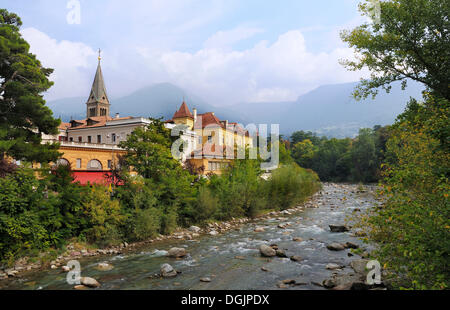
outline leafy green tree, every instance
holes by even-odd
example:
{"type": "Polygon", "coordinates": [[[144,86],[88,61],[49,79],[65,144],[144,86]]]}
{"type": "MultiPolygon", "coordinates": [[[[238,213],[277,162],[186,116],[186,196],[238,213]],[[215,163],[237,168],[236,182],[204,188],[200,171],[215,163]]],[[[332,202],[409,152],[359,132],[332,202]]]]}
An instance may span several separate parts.
{"type": "Polygon", "coordinates": [[[375,139],[373,131],[367,128],[365,129],[361,129],[358,136],[354,142],[351,149],[352,169],[351,169],[353,181],[368,182],[373,182],[377,180],[378,160],[376,152],[375,143],[375,139]]]}
{"type": "Polygon", "coordinates": [[[314,133],[310,131],[307,132],[303,131],[295,131],[291,136],[291,143],[294,145],[298,143],[299,142],[303,142],[304,140],[308,140],[312,142],[313,145],[319,145],[321,141],[321,138],[319,137],[314,133]]]}
{"type": "Polygon", "coordinates": [[[151,179],[157,182],[161,180],[162,176],[167,174],[170,171],[181,166],[178,161],[174,159],[171,153],[172,138],[169,130],[165,128],[164,123],[159,119],[150,118],[150,123],[146,128],[138,127],[128,136],[126,141],[119,142],[121,147],[128,151],[124,158],[124,163],[136,171],[140,175],[146,179],[151,179]]]}
{"type": "Polygon", "coordinates": [[[57,129],[60,121],[53,118],[51,110],[45,106],[45,101],[41,93],[49,89],[54,84],[47,79],[54,70],[43,67],[35,55],[29,52],[30,46],[22,37],[19,31],[22,24],[21,19],[15,14],[0,8],[0,159],[9,156],[19,160],[42,162],[55,161],[59,154],[57,144],[41,144],[41,134],[57,134],[57,129]]]}
{"type": "Polygon", "coordinates": [[[292,150],[292,156],[297,164],[305,168],[311,168],[313,163],[314,156],[318,149],[318,147],[313,144],[310,139],[307,139],[300,142],[297,142],[294,146],[292,150]]]}
{"type": "MultiPolygon", "coordinates": [[[[422,83],[439,96],[450,100],[450,75],[450,22],[449,18],[450,4],[449,0],[390,0],[388,1],[379,1],[381,12],[379,18],[357,27],[351,31],[342,31],[341,36],[342,40],[355,50],[360,56],[354,61],[347,60],[342,62],[348,69],[353,71],[368,68],[372,73],[370,79],[364,80],[356,90],[354,94],[356,98],[365,98],[369,95],[376,95],[380,86],[389,92],[393,81],[401,81],[404,88],[408,78],[422,83]]],[[[365,0],[358,5],[364,16],[373,17],[373,1],[365,0]]]]}

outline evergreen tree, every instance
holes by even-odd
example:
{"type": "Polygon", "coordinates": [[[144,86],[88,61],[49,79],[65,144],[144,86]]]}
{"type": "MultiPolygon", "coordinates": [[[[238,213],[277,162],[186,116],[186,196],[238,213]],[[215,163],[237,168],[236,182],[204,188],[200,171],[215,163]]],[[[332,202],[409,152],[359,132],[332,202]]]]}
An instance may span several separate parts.
{"type": "Polygon", "coordinates": [[[49,89],[53,83],[47,79],[54,70],[42,67],[41,63],[34,55],[29,52],[30,46],[22,37],[19,30],[22,23],[20,18],[15,14],[0,8],[0,159],[10,156],[19,160],[42,162],[55,161],[59,154],[57,144],[41,144],[42,139],[41,134],[57,134],[57,128],[60,121],[54,118],[50,109],[45,106],[45,101],[41,93],[49,89]]]}

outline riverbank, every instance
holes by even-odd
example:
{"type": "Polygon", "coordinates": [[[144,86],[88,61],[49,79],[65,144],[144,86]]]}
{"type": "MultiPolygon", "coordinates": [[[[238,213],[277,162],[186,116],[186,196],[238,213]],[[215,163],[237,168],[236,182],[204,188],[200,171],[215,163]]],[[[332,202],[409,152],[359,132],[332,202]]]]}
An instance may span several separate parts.
{"type": "MultiPolygon", "coordinates": [[[[89,277],[97,280],[100,285],[99,289],[228,289],[248,290],[253,289],[281,289],[286,290],[309,289],[367,289],[371,287],[364,284],[365,266],[370,258],[371,245],[363,243],[358,236],[360,231],[347,220],[364,213],[378,203],[373,194],[376,188],[370,185],[360,189],[357,185],[343,184],[323,184],[322,191],[300,206],[283,212],[268,213],[257,219],[245,221],[234,226],[223,223],[211,224],[191,239],[186,235],[194,235],[191,230],[180,232],[165,239],[133,247],[129,245],[122,254],[100,255],[96,257],[83,257],[79,259],[83,277],[89,277]],[[263,245],[271,246],[282,251],[284,255],[269,257],[262,256],[259,249],[263,245]],[[167,264],[177,271],[175,277],[165,278],[160,276],[161,266],[167,264]],[[172,257],[168,254],[174,247],[184,253],[182,257],[172,257]],[[332,244],[337,245],[336,251],[329,248],[332,244]],[[338,226],[347,226],[342,231],[338,226]]],[[[0,282],[0,289],[74,289],[66,281],[66,273],[59,268],[27,272],[0,282]]]]}
{"type": "Polygon", "coordinates": [[[47,256],[49,252],[40,253],[38,258],[34,258],[25,257],[21,258],[15,262],[13,267],[0,269],[0,281],[16,277],[21,277],[28,272],[43,271],[50,269],[63,269],[68,261],[81,259],[82,258],[97,257],[126,254],[137,250],[148,245],[171,240],[195,240],[205,235],[216,236],[225,232],[236,229],[245,224],[252,222],[284,216],[290,215],[308,208],[315,208],[314,199],[321,192],[317,192],[309,198],[306,202],[296,207],[281,211],[271,211],[257,216],[253,218],[245,218],[233,219],[229,221],[215,222],[208,223],[205,227],[192,226],[188,228],[179,228],[170,235],[161,235],[152,239],[131,243],[124,242],[117,246],[113,246],[101,249],[97,248],[93,248],[89,245],[76,242],[70,244],[66,246],[67,250],[57,256],[55,259],[42,262],[39,258],[47,256]]]}

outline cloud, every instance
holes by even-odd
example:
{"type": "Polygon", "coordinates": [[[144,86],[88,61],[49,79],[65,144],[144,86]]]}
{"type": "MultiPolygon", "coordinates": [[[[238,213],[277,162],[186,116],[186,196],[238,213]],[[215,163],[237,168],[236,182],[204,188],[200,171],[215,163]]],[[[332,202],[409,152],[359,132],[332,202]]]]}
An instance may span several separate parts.
{"type": "Polygon", "coordinates": [[[289,31],[279,36],[277,40],[271,44],[266,41],[261,41],[249,49],[240,51],[218,48],[223,43],[230,45],[237,39],[250,36],[252,31],[234,31],[220,32],[213,36],[205,42],[204,48],[192,53],[178,51],[160,52],[143,49],[138,51],[150,68],[160,71],[155,75],[164,75],[171,82],[202,96],[212,104],[222,105],[245,102],[283,101],[294,100],[301,94],[325,84],[351,82],[357,80],[363,75],[359,72],[349,72],[338,63],[339,58],[353,58],[353,50],[346,48],[337,48],[328,53],[312,53],[307,50],[305,39],[301,31],[297,30],[289,31]]]}
{"type": "Polygon", "coordinates": [[[254,36],[255,35],[264,31],[260,28],[249,27],[245,27],[241,26],[228,31],[219,31],[205,41],[203,46],[207,49],[214,48],[230,48],[236,43],[254,36]]]}
{"type": "Polygon", "coordinates": [[[85,93],[89,88],[92,82],[92,75],[95,70],[95,58],[96,52],[90,47],[80,42],[74,42],[65,40],[59,41],[51,38],[46,34],[34,28],[26,28],[21,31],[22,36],[30,45],[30,52],[34,53],[41,62],[44,67],[54,68],[55,70],[49,78],[56,83],[45,96],[49,100],[57,98],[72,97],[83,95],[89,96],[85,93]]]}

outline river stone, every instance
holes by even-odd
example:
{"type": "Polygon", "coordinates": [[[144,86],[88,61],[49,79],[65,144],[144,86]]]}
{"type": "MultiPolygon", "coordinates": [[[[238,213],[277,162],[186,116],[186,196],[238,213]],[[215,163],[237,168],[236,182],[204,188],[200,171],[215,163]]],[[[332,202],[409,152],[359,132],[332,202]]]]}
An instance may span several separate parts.
{"type": "Polygon", "coordinates": [[[203,282],[211,282],[211,279],[208,277],[204,277],[206,278],[201,278],[200,281],[203,282]]]}
{"type": "Polygon", "coordinates": [[[69,272],[70,271],[70,267],[66,266],[62,266],[61,268],[63,272],[69,272]]]}
{"type": "Polygon", "coordinates": [[[197,226],[191,226],[189,229],[191,232],[198,233],[201,231],[201,228],[197,226]]]}
{"type": "Polygon", "coordinates": [[[263,227],[259,227],[255,228],[254,232],[264,232],[265,231],[263,227]]]}
{"type": "Polygon", "coordinates": [[[345,249],[345,248],[342,244],[338,243],[332,243],[328,245],[327,244],[327,249],[331,250],[332,251],[341,251],[345,249]]]}
{"type": "Polygon", "coordinates": [[[359,245],[356,244],[351,242],[346,242],[345,246],[346,248],[357,249],[359,248],[359,245]]]}
{"type": "Polygon", "coordinates": [[[304,240],[300,237],[294,237],[293,240],[295,242],[301,242],[304,240]]]}
{"type": "Polygon", "coordinates": [[[329,227],[331,231],[332,232],[336,232],[336,233],[349,231],[349,229],[344,225],[329,225],[329,227]]]}
{"type": "Polygon", "coordinates": [[[277,254],[275,250],[269,246],[265,245],[261,245],[259,249],[262,256],[269,257],[273,257],[277,254]]]}
{"type": "Polygon", "coordinates": [[[105,262],[101,263],[99,263],[96,268],[97,270],[106,271],[112,270],[114,267],[112,265],[105,262]]]}
{"type": "Polygon", "coordinates": [[[336,281],[333,279],[328,279],[324,280],[322,284],[323,284],[323,287],[328,288],[332,288],[336,286],[336,281]]]}
{"type": "Polygon", "coordinates": [[[96,279],[89,277],[81,277],[80,279],[80,283],[85,286],[89,287],[94,288],[100,287],[101,285],[96,279]]]}
{"type": "Polygon", "coordinates": [[[292,261],[299,262],[303,260],[304,259],[300,256],[291,256],[290,258],[292,261]]]}
{"type": "Polygon", "coordinates": [[[208,233],[213,236],[219,235],[218,234],[218,232],[214,230],[213,230],[208,233]]]}
{"type": "Polygon", "coordinates": [[[175,258],[180,258],[186,256],[186,250],[184,248],[180,248],[174,247],[169,250],[167,255],[170,257],[175,258]]]}
{"type": "Polygon", "coordinates": [[[284,250],[278,249],[276,251],[276,256],[284,258],[288,257],[287,256],[284,250]]]}
{"type": "Polygon", "coordinates": [[[173,277],[177,276],[177,273],[175,269],[170,265],[166,263],[166,264],[161,265],[160,272],[162,277],[167,278],[173,277]]]}
{"type": "Polygon", "coordinates": [[[352,261],[351,261],[350,265],[355,272],[360,274],[364,274],[367,272],[366,269],[367,263],[370,261],[366,259],[357,259],[352,261]]]}
{"type": "Polygon", "coordinates": [[[335,270],[343,268],[343,267],[337,264],[333,263],[330,263],[326,265],[326,269],[331,270],[335,270]]]}
{"type": "Polygon", "coordinates": [[[77,290],[87,290],[88,288],[87,286],[83,285],[75,285],[73,288],[77,290]]]}

